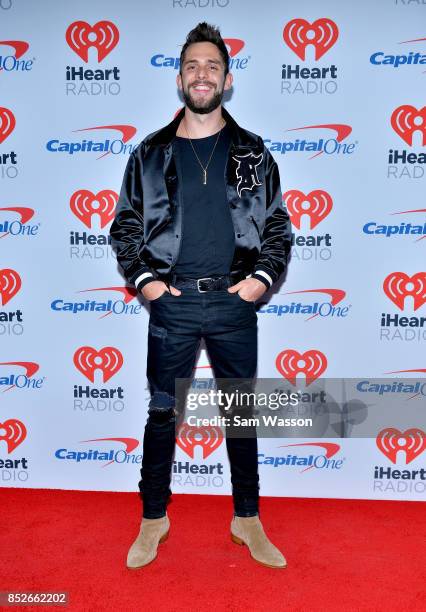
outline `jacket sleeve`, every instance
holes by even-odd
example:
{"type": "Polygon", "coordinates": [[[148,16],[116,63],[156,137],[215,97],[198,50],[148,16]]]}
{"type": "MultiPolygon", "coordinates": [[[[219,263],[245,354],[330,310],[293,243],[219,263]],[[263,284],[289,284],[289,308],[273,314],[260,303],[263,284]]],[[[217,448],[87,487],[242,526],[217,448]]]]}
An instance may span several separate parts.
{"type": "Polygon", "coordinates": [[[278,166],[268,149],[264,147],[265,163],[266,212],[265,224],[261,244],[261,251],[255,266],[253,277],[264,282],[268,289],[286,269],[290,259],[292,234],[291,229],[291,222],[282,197],[278,166]]]}
{"type": "Polygon", "coordinates": [[[143,145],[141,144],[130,156],[125,171],[114,220],[111,226],[110,231],[112,246],[116,253],[117,261],[123,270],[126,281],[141,290],[145,284],[155,279],[155,273],[143,260],[140,255],[144,239],[143,196],[142,183],[142,155],[143,145]]]}

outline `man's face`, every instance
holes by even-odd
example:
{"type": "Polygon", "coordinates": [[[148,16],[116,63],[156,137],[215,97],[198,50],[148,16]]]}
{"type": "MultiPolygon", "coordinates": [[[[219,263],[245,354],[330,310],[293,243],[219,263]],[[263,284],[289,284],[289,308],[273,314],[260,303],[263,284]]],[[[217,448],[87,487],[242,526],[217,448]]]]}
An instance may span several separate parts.
{"type": "Polygon", "coordinates": [[[229,72],[225,78],[224,73],[224,63],[218,48],[212,43],[208,42],[192,43],[186,50],[181,72],[177,77],[177,86],[182,90],[185,103],[192,112],[200,114],[207,114],[216,109],[221,103],[224,91],[230,88],[232,84],[232,76],[229,72]]]}

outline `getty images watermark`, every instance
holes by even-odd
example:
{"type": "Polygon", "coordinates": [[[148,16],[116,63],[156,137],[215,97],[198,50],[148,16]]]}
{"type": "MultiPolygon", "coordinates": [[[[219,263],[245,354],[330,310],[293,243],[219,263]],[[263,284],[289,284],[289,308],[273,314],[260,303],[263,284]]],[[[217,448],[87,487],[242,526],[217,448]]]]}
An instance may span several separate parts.
{"type": "Polygon", "coordinates": [[[207,417],[187,413],[186,421],[188,425],[198,427],[202,426],[235,427],[296,427],[312,427],[314,419],[299,417],[281,417],[277,414],[260,414],[256,416],[249,416],[252,407],[266,408],[270,411],[276,411],[288,406],[298,406],[300,399],[300,393],[295,392],[287,394],[286,392],[259,392],[241,391],[237,388],[233,391],[224,391],[220,389],[211,389],[207,391],[193,392],[188,393],[186,400],[186,411],[196,411],[201,408],[214,407],[226,414],[207,417]]]}
{"type": "Polygon", "coordinates": [[[210,378],[176,379],[175,393],[177,424],[185,424],[194,431],[194,436],[199,435],[202,428],[225,428],[227,436],[252,437],[254,430],[259,437],[270,438],[370,438],[391,425],[402,430],[417,428],[426,430],[426,413],[424,406],[426,395],[426,378],[406,378],[395,376],[387,379],[359,378],[321,378],[312,380],[260,379],[214,379],[210,378]]]}

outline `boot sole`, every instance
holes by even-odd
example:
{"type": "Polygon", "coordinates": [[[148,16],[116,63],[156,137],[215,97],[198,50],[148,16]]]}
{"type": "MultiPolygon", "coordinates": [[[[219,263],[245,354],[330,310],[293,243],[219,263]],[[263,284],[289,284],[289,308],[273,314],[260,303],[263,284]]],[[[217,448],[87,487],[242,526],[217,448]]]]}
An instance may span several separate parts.
{"type": "MultiPolygon", "coordinates": [[[[261,561],[257,560],[250,552],[251,557],[258,563],[264,566],[275,569],[284,569],[288,566],[287,565],[281,566],[271,565],[261,561]]],[[[235,535],[231,532],[231,538],[232,542],[236,543],[236,544],[244,546],[246,544],[242,539],[235,535]]]]}
{"type": "MultiPolygon", "coordinates": [[[[134,567],[126,566],[128,570],[137,570],[147,566],[150,564],[156,559],[157,555],[152,559],[152,560],[147,563],[143,565],[134,567]]],[[[164,542],[168,539],[170,528],[166,533],[162,535],[159,541],[159,545],[160,544],[164,542]]]]}

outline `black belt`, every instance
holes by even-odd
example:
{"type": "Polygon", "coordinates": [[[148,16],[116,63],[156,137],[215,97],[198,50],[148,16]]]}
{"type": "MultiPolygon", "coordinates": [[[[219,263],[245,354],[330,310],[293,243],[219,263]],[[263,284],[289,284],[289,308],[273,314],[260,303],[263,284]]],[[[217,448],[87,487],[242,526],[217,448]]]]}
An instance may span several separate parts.
{"type": "Polygon", "coordinates": [[[229,287],[235,284],[244,278],[244,275],[238,274],[240,275],[227,275],[212,277],[194,278],[175,276],[169,281],[171,285],[179,289],[185,288],[188,289],[195,289],[201,292],[215,291],[227,289],[229,287]]]}

